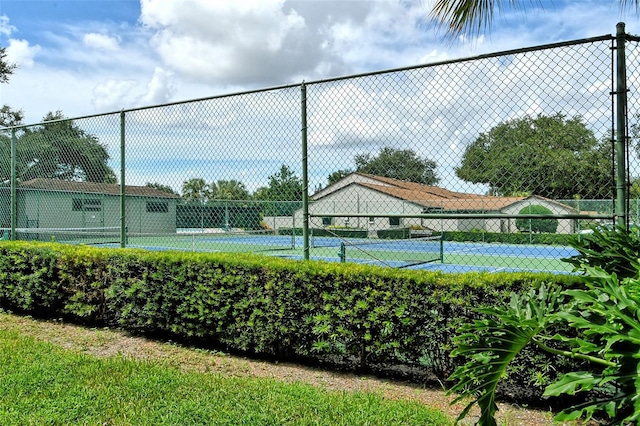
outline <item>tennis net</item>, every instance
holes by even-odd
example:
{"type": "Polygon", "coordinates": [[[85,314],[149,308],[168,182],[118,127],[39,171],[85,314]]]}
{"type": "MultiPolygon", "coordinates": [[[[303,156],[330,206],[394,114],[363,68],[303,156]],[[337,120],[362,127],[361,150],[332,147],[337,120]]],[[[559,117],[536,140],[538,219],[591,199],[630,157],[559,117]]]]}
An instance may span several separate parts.
{"type": "Polygon", "coordinates": [[[440,235],[407,239],[385,239],[351,240],[343,239],[340,243],[338,254],[342,262],[365,262],[400,268],[404,268],[432,262],[443,262],[444,252],[443,240],[440,235]]]}
{"type": "Polygon", "coordinates": [[[247,231],[241,230],[208,232],[204,230],[182,230],[175,233],[163,233],[157,234],[128,232],[127,237],[127,246],[155,250],[173,250],[215,252],[258,252],[282,250],[290,250],[295,248],[295,237],[284,235],[275,235],[273,231],[247,231]]]}
{"type": "MultiPolygon", "coordinates": [[[[87,228],[15,228],[15,240],[34,241],[57,242],[71,244],[114,244],[120,242],[121,235],[119,227],[91,227],[87,228]]],[[[2,231],[2,239],[10,239],[11,232],[11,228],[0,228],[2,231]]]]}

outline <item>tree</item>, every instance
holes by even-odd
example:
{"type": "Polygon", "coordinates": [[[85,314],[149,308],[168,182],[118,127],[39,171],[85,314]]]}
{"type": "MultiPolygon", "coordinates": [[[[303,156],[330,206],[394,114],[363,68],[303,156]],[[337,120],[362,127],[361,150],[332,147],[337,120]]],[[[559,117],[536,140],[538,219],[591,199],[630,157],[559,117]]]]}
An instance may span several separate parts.
{"type": "MultiPolygon", "coordinates": [[[[0,109],[0,127],[12,127],[21,124],[24,117],[22,110],[14,111],[7,105],[3,105],[0,109]]],[[[0,48],[0,83],[7,83],[17,66],[15,64],[9,63],[6,59],[6,48],[0,48]]]]}
{"type": "Polygon", "coordinates": [[[328,185],[331,185],[337,182],[352,173],[353,173],[353,171],[348,169],[342,169],[331,173],[328,177],[328,185]]]}
{"type": "Polygon", "coordinates": [[[6,58],[6,48],[0,46],[0,83],[6,83],[9,81],[9,77],[13,74],[13,72],[17,67],[16,65],[8,62],[6,58]]]}
{"type": "Polygon", "coordinates": [[[301,201],[304,190],[302,180],[292,171],[286,165],[282,165],[280,171],[269,177],[269,185],[266,191],[267,200],[278,201],[301,201]]]}
{"type": "MultiPolygon", "coordinates": [[[[558,225],[558,220],[554,218],[550,219],[539,219],[517,218],[516,221],[516,227],[522,232],[543,233],[541,232],[550,233],[556,233],[558,225]]],[[[519,214],[523,215],[526,214],[553,215],[552,211],[545,207],[540,205],[529,205],[520,210],[519,214]]]]}
{"type": "MultiPolygon", "coordinates": [[[[247,200],[251,198],[249,193],[243,183],[235,180],[219,180],[215,186],[214,198],[222,200],[247,200]]],[[[214,185],[212,183],[212,188],[214,185]]]]}
{"type": "Polygon", "coordinates": [[[253,194],[253,199],[258,200],[264,201],[265,200],[269,200],[269,188],[265,187],[259,187],[253,194]]]}
{"type": "Polygon", "coordinates": [[[185,202],[190,203],[195,203],[201,205],[205,205],[209,200],[213,198],[213,192],[209,184],[202,178],[193,178],[182,183],[182,197],[185,202]]]}
{"type": "MultiPolygon", "coordinates": [[[[21,124],[24,117],[22,110],[14,111],[7,105],[3,105],[0,109],[0,127],[12,127],[21,124]]],[[[6,48],[0,48],[0,83],[8,83],[10,77],[17,66],[15,64],[9,63],[6,59],[6,48]]]]}
{"type": "MultiPolygon", "coordinates": [[[[43,120],[48,121],[33,129],[26,129],[18,138],[16,150],[16,172],[18,179],[23,181],[36,178],[44,178],[77,181],[83,181],[105,183],[117,183],[116,175],[108,164],[109,155],[105,146],[101,144],[96,136],[87,133],[81,129],[71,120],[65,120],[63,114],[59,111],[55,113],[48,113],[43,120]]],[[[0,166],[0,179],[4,181],[10,178],[10,166],[3,157],[0,166]]],[[[7,137],[2,140],[9,145],[11,139],[7,137]]]]}
{"type": "Polygon", "coordinates": [[[180,194],[173,190],[170,186],[158,183],[153,183],[147,182],[145,185],[146,187],[153,188],[165,193],[178,195],[180,194]]]}
{"type": "Polygon", "coordinates": [[[11,127],[21,125],[24,118],[24,114],[22,110],[14,110],[7,105],[3,105],[5,106],[0,107],[0,127],[11,127]]]}
{"type": "Polygon", "coordinates": [[[610,146],[606,141],[598,141],[591,130],[587,129],[580,116],[568,120],[561,113],[553,116],[526,117],[500,123],[488,132],[482,134],[466,148],[461,165],[456,170],[457,176],[468,182],[489,184],[491,194],[507,196],[524,192],[554,199],[572,199],[576,196],[586,199],[611,198],[613,185],[610,146]]]}
{"type": "Polygon", "coordinates": [[[260,187],[254,194],[254,199],[261,201],[269,201],[271,202],[262,204],[262,213],[266,216],[290,216],[294,211],[300,207],[300,202],[303,196],[304,187],[301,179],[292,171],[286,165],[282,165],[279,172],[269,176],[269,183],[268,187],[260,187]]]}
{"type": "MultiPolygon", "coordinates": [[[[495,8],[500,9],[507,4],[514,8],[522,7],[527,2],[534,4],[538,2],[531,0],[447,0],[438,0],[432,9],[430,16],[441,24],[439,25],[446,27],[448,35],[452,37],[463,34],[474,36],[490,28],[493,18],[495,8]]],[[[622,8],[630,4],[637,10],[640,5],[640,0],[618,0],[622,8]]]]}
{"type": "Polygon", "coordinates": [[[357,167],[357,171],[370,174],[392,178],[429,185],[433,185],[437,184],[439,180],[436,173],[436,162],[419,157],[413,150],[398,150],[390,147],[386,147],[380,150],[378,156],[373,157],[369,154],[360,154],[355,157],[355,162],[357,167]]]}

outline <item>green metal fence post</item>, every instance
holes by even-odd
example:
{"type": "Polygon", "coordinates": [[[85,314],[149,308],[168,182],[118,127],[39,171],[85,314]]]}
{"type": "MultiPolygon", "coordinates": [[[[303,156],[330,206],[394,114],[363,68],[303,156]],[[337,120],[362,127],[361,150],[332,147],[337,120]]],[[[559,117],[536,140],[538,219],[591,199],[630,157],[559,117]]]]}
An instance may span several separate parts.
{"type": "Polygon", "coordinates": [[[303,244],[304,260],[309,260],[309,209],[308,186],[308,160],[307,137],[307,103],[306,86],[304,81],[301,86],[301,117],[302,159],[302,172],[303,192],[302,196],[303,206],[303,244]]]}
{"type": "Polygon", "coordinates": [[[627,132],[626,124],[627,112],[626,60],[625,45],[626,36],[625,31],[625,24],[621,22],[616,25],[616,54],[617,58],[616,65],[616,171],[616,195],[615,214],[617,225],[628,228],[627,202],[627,186],[626,182],[627,164],[626,158],[627,132]]]}
{"type": "Polygon", "coordinates": [[[17,214],[17,156],[16,149],[17,141],[15,133],[15,129],[12,129],[11,134],[11,163],[10,182],[11,188],[10,225],[11,229],[10,234],[10,240],[16,240],[17,214]]]}
{"type": "Polygon", "coordinates": [[[127,242],[126,211],[126,199],[125,176],[125,112],[121,110],[120,117],[120,193],[120,209],[121,213],[120,218],[120,246],[125,249],[127,242]]]}

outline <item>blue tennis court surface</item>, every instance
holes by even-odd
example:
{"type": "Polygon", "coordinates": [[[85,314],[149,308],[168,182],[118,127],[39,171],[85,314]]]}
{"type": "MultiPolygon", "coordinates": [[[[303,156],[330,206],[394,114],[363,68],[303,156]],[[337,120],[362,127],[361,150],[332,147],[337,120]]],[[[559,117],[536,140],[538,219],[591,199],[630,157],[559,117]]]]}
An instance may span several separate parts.
{"type": "MultiPolygon", "coordinates": [[[[522,245],[485,243],[442,242],[443,259],[440,255],[440,241],[435,239],[379,240],[363,240],[326,237],[315,237],[310,240],[310,259],[332,262],[341,262],[340,247],[342,242],[346,247],[345,261],[397,268],[432,270],[457,273],[475,271],[499,272],[504,271],[521,271],[571,273],[572,266],[560,260],[579,254],[571,247],[535,245],[522,245]]],[[[303,238],[284,235],[178,235],[157,237],[130,237],[127,247],[158,251],[174,250],[200,252],[259,252],[279,257],[293,259],[303,259],[303,238]]],[[[117,244],[106,244],[101,246],[117,247],[117,244]]]]}

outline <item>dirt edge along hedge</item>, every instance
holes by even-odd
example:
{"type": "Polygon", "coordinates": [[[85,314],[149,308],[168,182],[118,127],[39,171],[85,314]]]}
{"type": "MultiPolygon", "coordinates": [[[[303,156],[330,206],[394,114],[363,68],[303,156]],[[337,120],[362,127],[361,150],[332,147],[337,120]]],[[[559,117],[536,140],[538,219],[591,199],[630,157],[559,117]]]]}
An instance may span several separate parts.
{"type": "MultiPolygon", "coordinates": [[[[428,372],[437,381],[444,382],[457,365],[458,360],[451,358],[452,341],[461,323],[480,319],[472,308],[506,302],[511,291],[519,292],[542,285],[567,287],[578,284],[577,277],[524,273],[474,273],[458,274],[390,269],[354,264],[292,261],[265,256],[215,253],[157,252],[128,249],[100,249],[87,246],[70,246],[51,243],[1,242],[0,247],[0,308],[41,317],[59,318],[90,325],[117,326],[137,333],[161,335],[223,345],[233,350],[285,359],[293,357],[314,360],[331,360],[359,371],[405,368],[417,368],[428,372]]],[[[541,365],[554,365],[549,374],[558,375],[563,367],[545,354],[529,353],[510,373],[506,393],[515,400],[537,398],[545,387],[540,378],[541,365]],[[519,386],[527,392],[512,391],[519,386]]]]}

